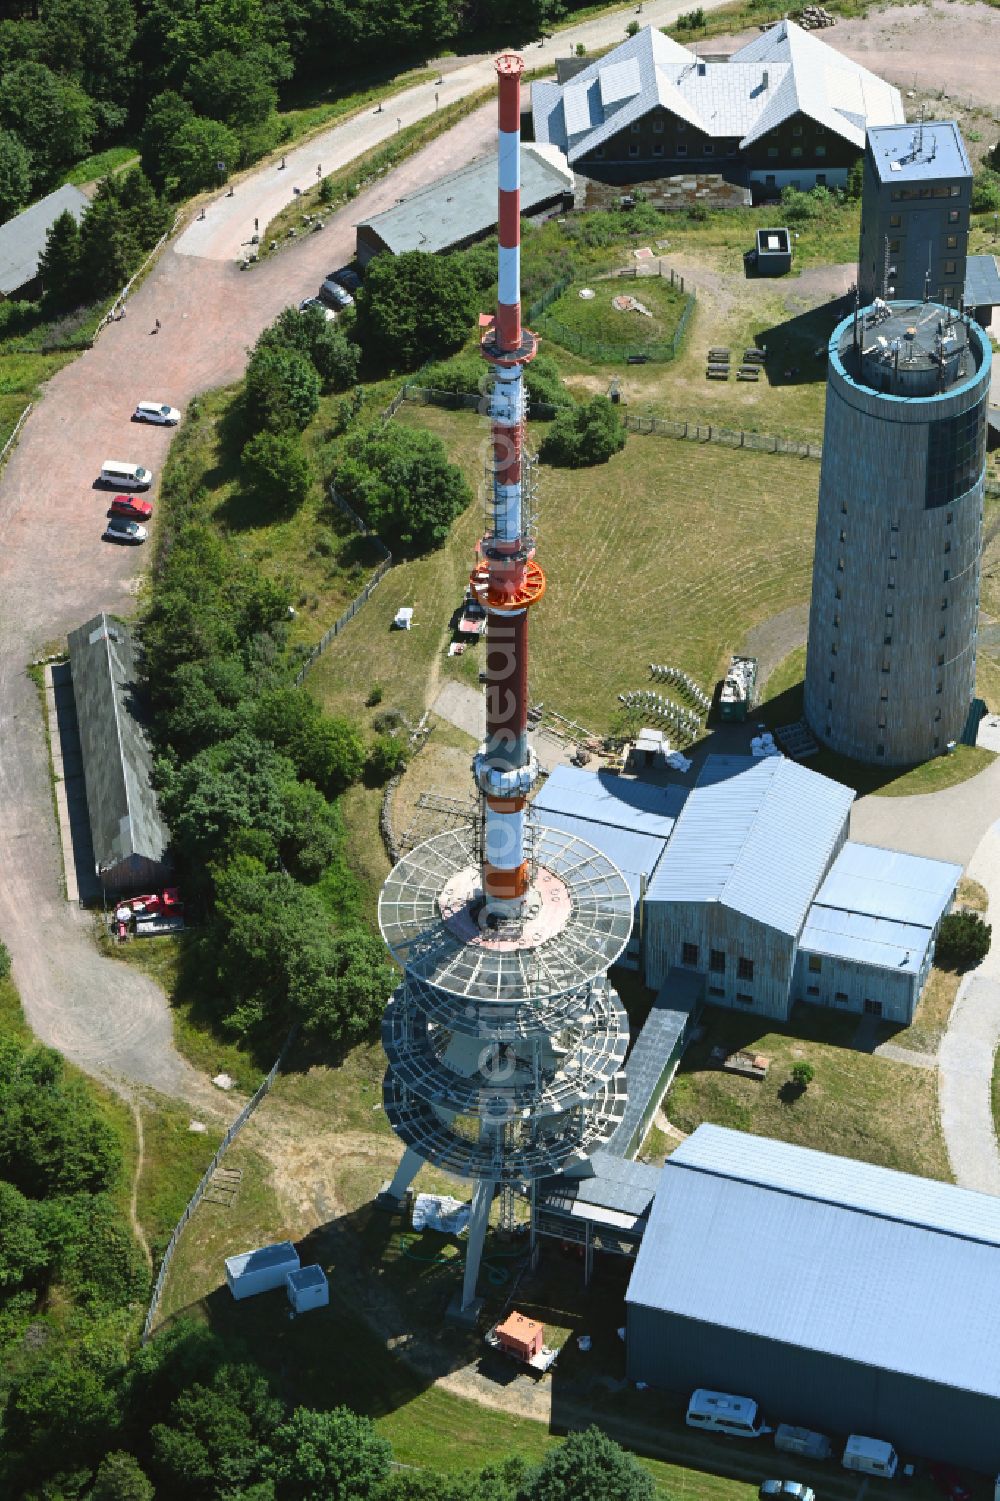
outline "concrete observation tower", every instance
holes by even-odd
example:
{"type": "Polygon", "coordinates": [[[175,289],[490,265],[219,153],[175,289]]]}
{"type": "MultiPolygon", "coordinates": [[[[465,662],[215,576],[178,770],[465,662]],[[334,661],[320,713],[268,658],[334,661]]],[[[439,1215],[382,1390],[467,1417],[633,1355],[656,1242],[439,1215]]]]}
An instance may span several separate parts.
{"type": "Polygon", "coordinates": [[[491,370],[491,491],[472,586],[487,611],[487,729],[472,768],[481,801],[476,827],[439,834],[413,849],[393,869],[380,895],[379,918],[384,939],[405,973],[387,1007],[381,1031],[388,1064],[383,1093],[387,1118],[407,1148],[386,1196],[398,1203],[425,1161],[474,1183],[464,1283],[454,1311],[471,1320],[478,1310],[476,1285],[491,1206],[499,1190],[510,1209],[513,1192],[578,1160],[609,1141],[624,1114],[627,1017],[606,973],[628,943],[634,906],[625,880],[614,864],[584,840],[535,825],[526,806],[539,772],[527,735],[528,618],[546,586],[535,557],[530,460],[525,450],[524,365],[535,355],[536,338],[520,324],[520,56],[499,56],[499,232],[497,312],[481,346],[491,370]]]}
{"type": "Polygon", "coordinates": [[[875,765],[912,765],[940,754],[963,735],[974,696],[991,349],[981,327],[958,310],[928,301],[876,301],[839,323],[830,340],[827,398],[805,684],[805,715],[815,735],[837,753],[875,765]]]}

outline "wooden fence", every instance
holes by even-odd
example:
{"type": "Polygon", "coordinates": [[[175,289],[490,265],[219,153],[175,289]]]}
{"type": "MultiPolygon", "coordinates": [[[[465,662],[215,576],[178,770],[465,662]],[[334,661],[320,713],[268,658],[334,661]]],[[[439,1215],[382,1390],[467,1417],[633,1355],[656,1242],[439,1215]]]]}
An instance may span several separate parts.
{"type": "Polygon", "coordinates": [[[183,1231],[202,1198],[229,1147],[254,1111],[269,1091],[298,1032],[297,1024],[291,1030],[270,1070],[255,1093],[232,1123],[190,1199],[174,1229],[163,1256],[143,1326],[142,1344],[148,1343],[171,1262],[183,1231]]]}
{"type": "Polygon", "coordinates": [[[369,528],[358,514],[331,484],[329,488],[330,497],[359,533],[371,541],[382,554],[381,560],[358,595],[354,598],[338,619],[309,651],[295,675],[295,684],[300,685],[315,662],[327,649],[368,600],[381,580],[392,565],[392,554],[379,537],[369,528]]]}

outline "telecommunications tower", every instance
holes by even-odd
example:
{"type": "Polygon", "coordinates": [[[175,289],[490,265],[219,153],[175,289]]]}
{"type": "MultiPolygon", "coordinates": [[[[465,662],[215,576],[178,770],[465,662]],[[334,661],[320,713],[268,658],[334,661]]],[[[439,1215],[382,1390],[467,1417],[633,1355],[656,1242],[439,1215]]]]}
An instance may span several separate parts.
{"type": "Polygon", "coordinates": [[[386,1009],[381,1036],[388,1061],[383,1094],[387,1118],[407,1148],[385,1197],[398,1204],[425,1161],[474,1182],[465,1277],[454,1311],[470,1320],[477,1311],[476,1286],[491,1206],[498,1192],[510,1203],[513,1192],[582,1159],[611,1139],[624,1114],[627,1017],[606,973],[627,945],[634,908],[627,884],[613,863],[582,839],[534,824],[526,806],[539,771],[528,741],[527,656],[529,611],[545,591],[545,577],[535,560],[530,459],[525,450],[524,365],[535,355],[536,339],[520,323],[520,57],[507,52],[496,60],[499,83],[499,231],[497,312],[481,346],[491,370],[491,453],[486,532],[481,541],[471,586],[487,612],[486,739],[472,763],[481,809],[476,826],[441,833],[413,849],[395,867],[383,887],[379,909],[381,932],[405,974],[386,1009]]]}

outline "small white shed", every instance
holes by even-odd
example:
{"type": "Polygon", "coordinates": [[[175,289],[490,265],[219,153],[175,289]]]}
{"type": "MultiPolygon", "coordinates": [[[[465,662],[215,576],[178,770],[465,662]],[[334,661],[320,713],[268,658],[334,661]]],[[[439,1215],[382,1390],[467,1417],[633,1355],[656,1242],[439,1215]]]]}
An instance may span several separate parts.
{"type": "Polygon", "coordinates": [[[327,1306],[329,1302],[329,1294],[328,1281],[325,1273],[320,1265],[312,1264],[290,1272],[286,1275],[286,1288],[289,1301],[296,1314],[327,1306]]]}
{"type": "Polygon", "coordinates": [[[284,1286],[289,1273],[297,1271],[300,1265],[299,1256],[291,1242],[285,1242],[263,1247],[226,1259],[226,1280],[233,1297],[239,1300],[284,1286]]]}
{"type": "Polygon", "coordinates": [[[411,630],[414,611],[414,607],[402,607],[397,610],[393,623],[396,629],[411,630]]]}

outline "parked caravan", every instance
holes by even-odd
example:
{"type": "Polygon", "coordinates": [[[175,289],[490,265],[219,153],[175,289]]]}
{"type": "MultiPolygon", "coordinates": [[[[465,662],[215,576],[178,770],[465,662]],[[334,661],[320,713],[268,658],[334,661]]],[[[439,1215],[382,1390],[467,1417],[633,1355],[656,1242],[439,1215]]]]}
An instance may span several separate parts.
{"type": "Polygon", "coordinates": [[[713,1431],[739,1437],[755,1438],[772,1431],[765,1424],[757,1404],[752,1398],[697,1388],[692,1394],[686,1416],[687,1425],[707,1431],[713,1431]]]}
{"type": "Polygon", "coordinates": [[[824,1434],[786,1424],[779,1424],[776,1429],[774,1438],[775,1448],[779,1451],[815,1460],[826,1460],[831,1457],[833,1450],[831,1440],[824,1434]]]}
{"type": "Polygon", "coordinates": [[[848,1437],[843,1456],[842,1463],[845,1468],[884,1478],[894,1478],[898,1467],[898,1456],[890,1443],[865,1436],[852,1434],[848,1437]]]}

